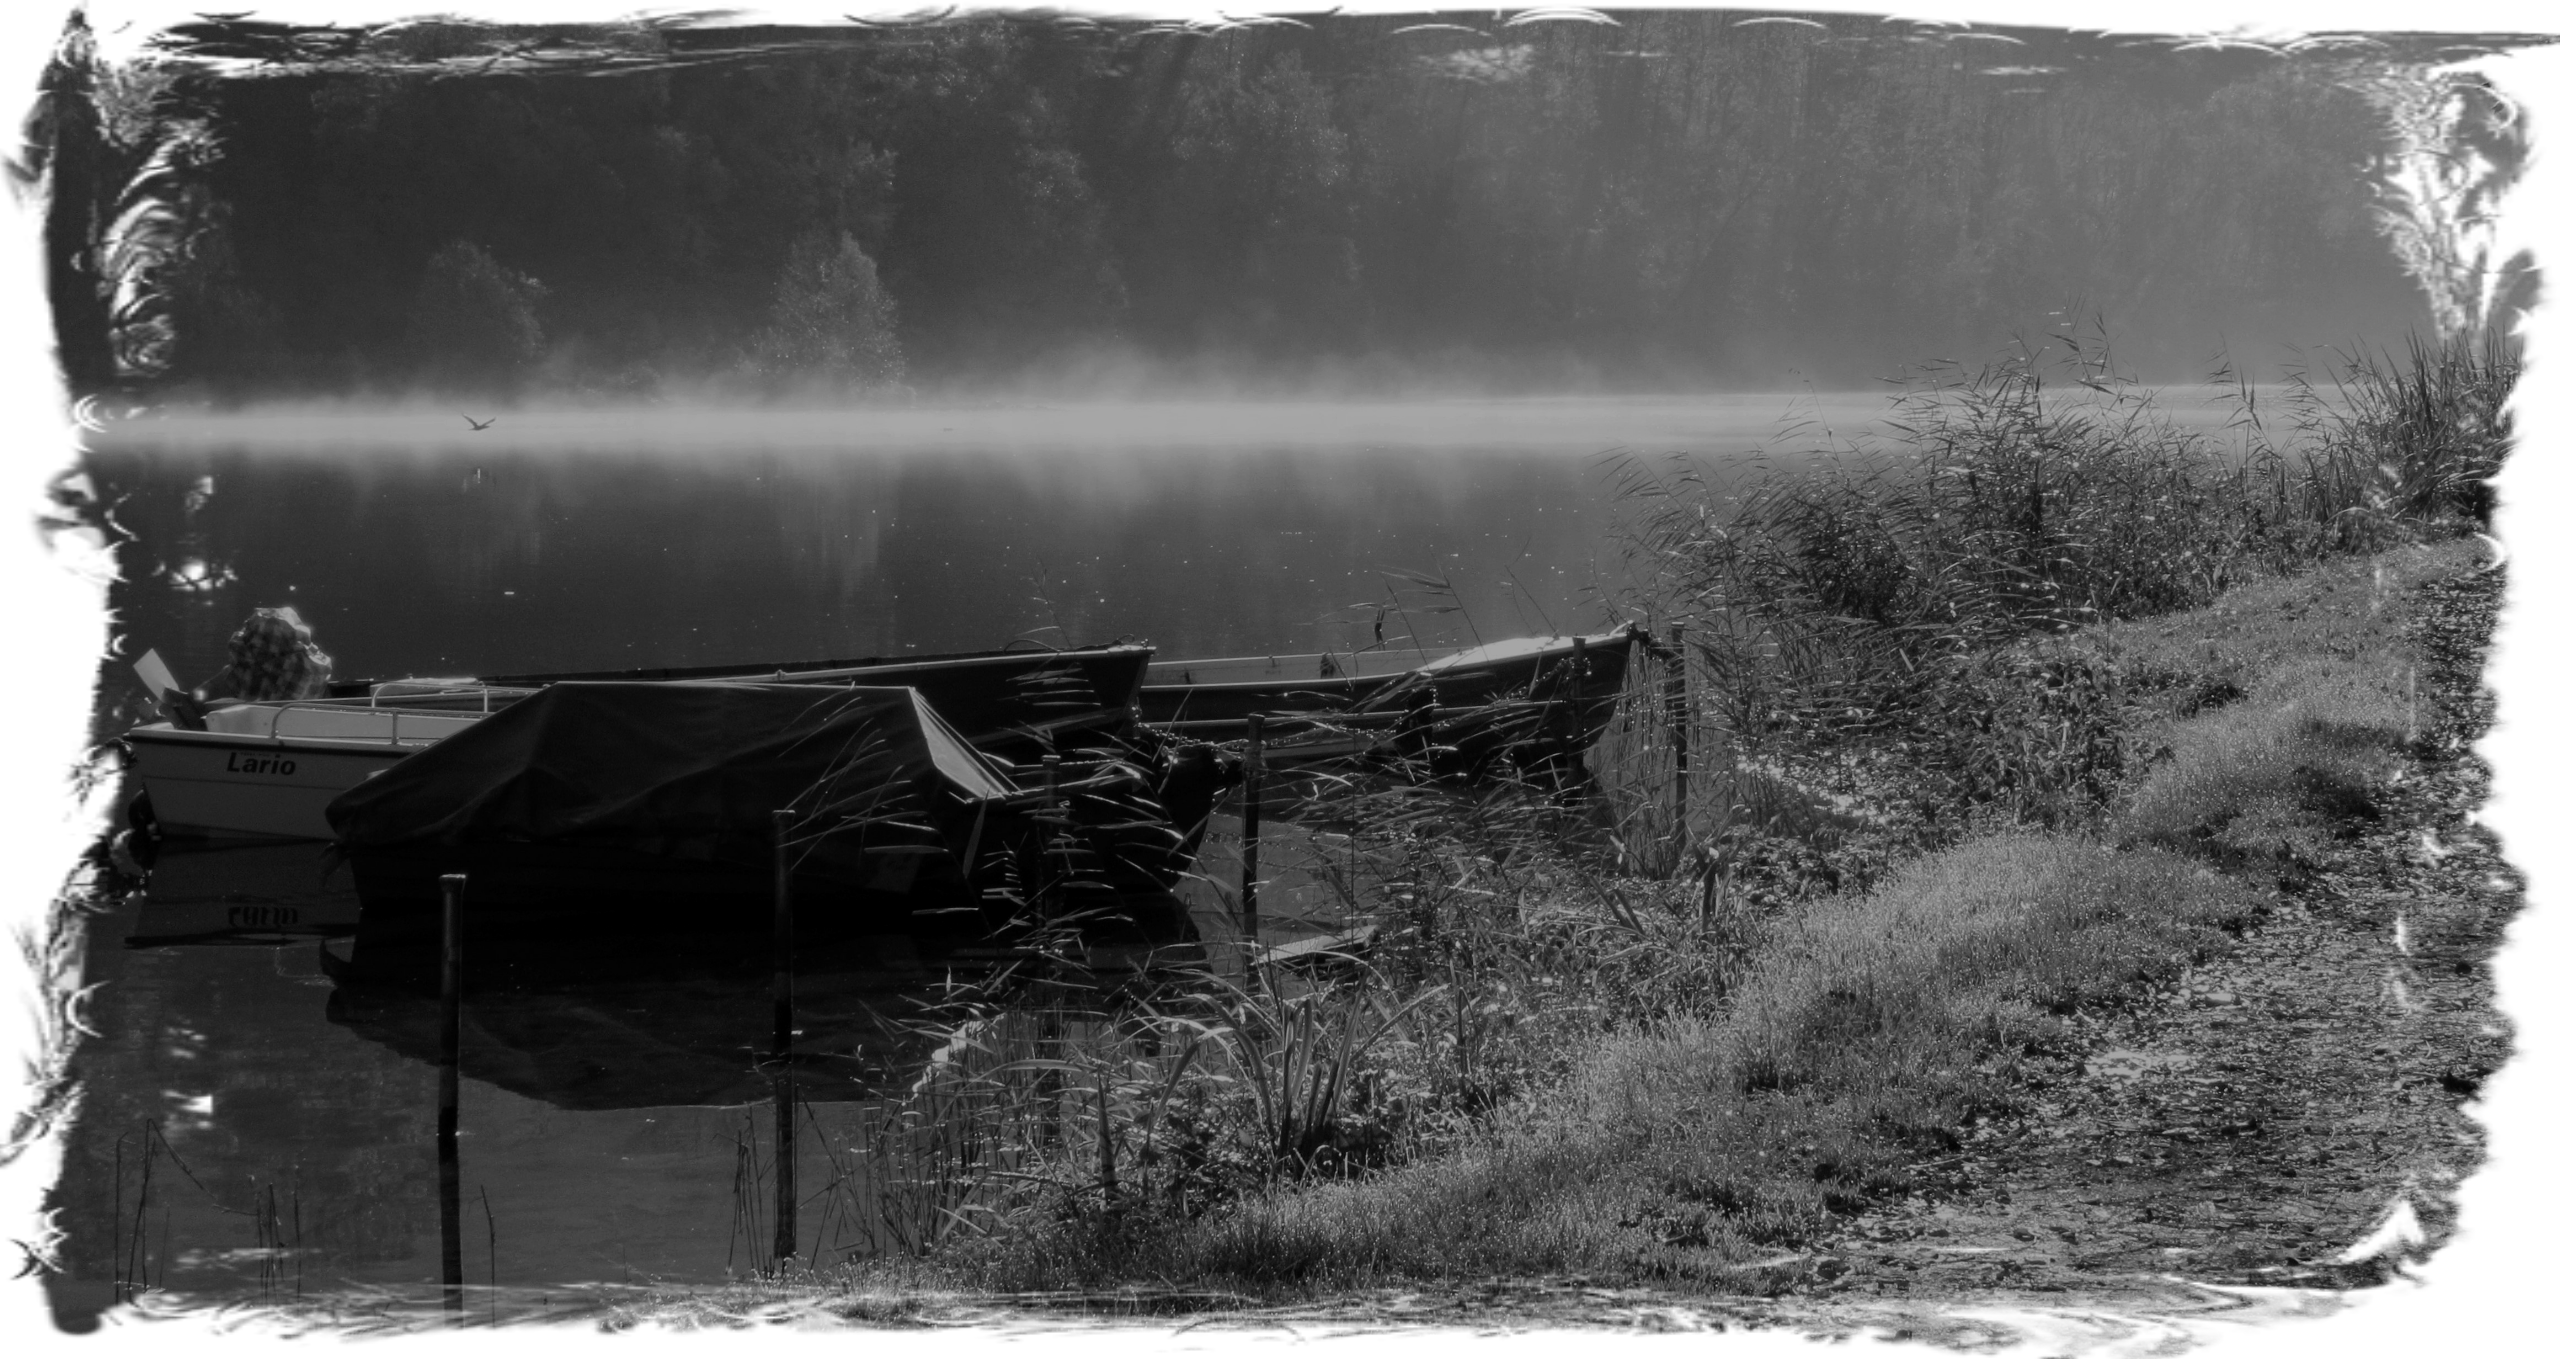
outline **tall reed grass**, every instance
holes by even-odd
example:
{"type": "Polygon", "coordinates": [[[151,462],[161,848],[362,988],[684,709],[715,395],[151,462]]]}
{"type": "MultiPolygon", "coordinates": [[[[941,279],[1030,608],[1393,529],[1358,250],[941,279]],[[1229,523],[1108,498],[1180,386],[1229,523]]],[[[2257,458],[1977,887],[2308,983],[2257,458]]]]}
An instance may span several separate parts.
{"type": "Polygon", "coordinates": [[[1523,785],[1453,793],[1338,779],[1286,809],[1342,855],[1340,917],[1366,923],[1360,955],[1180,975],[1121,1007],[989,993],[967,999],[871,1149],[888,1256],[930,1257],[977,1287],[1051,1290],[1151,1279],[1261,1290],[1496,1272],[1593,1270],[1745,1288],[1784,1287],[1788,1273],[1751,1260],[1907,1186],[1909,1167],[1946,1147],[1966,1112],[2003,1099],[2021,1064],[2070,1047],[2072,1014],[2126,1001],[2213,947],[2249,889],[2207,869],[2297,830],[2307,768],[2343,788],[2384,777],[2418,700],[2393,708],[2399,615],[2276,577],[2484,526],[2510,436],[2502,406],[2517,366],[2501,345],[2414,343],[2398,358],[2349,357],[2333,392],[2296,380],[2277,419],[2235,381],[2222,431],[2180,426],[2086,351],[1920,374],[1900,398],[1896,455],[1853,447],[1732,477],[1623,468],[1642,613],[1687,627],[1683,655],[1647,660],[1600,755],[1608,815],[1523,785]],[[2188,611],[2256,580],[2212,626],[2268,653],[2236,665],[2100,626],[2188,611]],[[1686,736],[1697,781],[1678,798],[1664,776],[1675,724],[1686,736]],[[1685,705],[1666,699],[1668,665],[1687,680],[1685,705]]]}
{"type": "MultiPolygon", "coordinates": [[[[1439,1157],[1477,1134],[1484,1120],[1564,1076],[1573,1050],[1615,1027],[1700,1011],[1730,986],[1749,950],[1746,919],[1703,920],[1678,882],[1616,878],[1607,859],[1573,849],[1575,812],[1526,783],[1463,794],[1343,781],[1292,807],[1301,824],[1359,826],[1360,835],[1316,838],[1358,858],[1356,907],[1368,922],[1357,951],[1304,953],[1287,965],[1169,968],[1139,980],[1077,975],[1073,950],[1029,940],[1020,964],[953,989],[919,1028],[932,1054],[862,1117],[839,1151],[813,1126],[805,1136],[843,1164],[811,1199],[820,1222],[805,1238],[840,1260],[933,1260],[984,1287],[1047,1288],[1114,1278],[1141,1241],[1294,1185],[1360,1178],[1439,1157]]],[[[753,1243],[765,1237],[753,1136],[741,1137],[741,1234],[757,1273],[773,1267],[753,1243]]]]}
{"type": "MultiPolygon", "coordinates": [[[[2304,515],[2370,533],[2383,523],[2435,528],[2490,524],[2495,509],[2494,479],[2513,447],[2510,399],[2522,365],[2510,339],[2491,331],[2437,342],[2413,334],[2400,354],[2360,347],[2343,355],[2328,376],[2337,395],[2329,397],[2302,372],[2290,378],[2290,424],[2304,443],[2304,515]]],[[[2246,409],[2245,391],[2232,382],[2236,401],[2246,409]]],[[[2349,532],[2346,546],[2369,547],[2349,532]]],[[[2264,429],[2253,422],[2251,431],[2263,440],[2264,429]]]]}
{"type": "Polygon", "coordinates": [[[2513,442],[2505,407],[2519,364],[2503,340],[2412,341],[2401,355],[2348,354],[2321,385],[2296,372],[2275,414],[2236,378],[2224,383],[2231,418],[2219,432],[2178,425],[2145,392],[2113,377],[2101,346],[2023,353],[1980,368],[1933,366],[1905,380],[1891,423],[1898,451],[1834,444],[1785,466],[1759,463],[1734,474],[1678,461],[1666,476],[1630,459],[1618,466],[1645,611],[1688,627],[1700,721],[1740,758],[1806,777],[1807,761],[1861,753],[1888,758],[1918,775],[1893,793],[1904,821],[1933,826],[1992,806],[2012,820],[2062,825],[2091,811],[2123,768],[2119,735],[2107,727],[2122,678],[2080,654],[2019,644],[2099,623],[2194,607],[2247,580],[2297,571],[2317,561],[2486,526],[2494,501],[2491,482],[2513,442]]]}

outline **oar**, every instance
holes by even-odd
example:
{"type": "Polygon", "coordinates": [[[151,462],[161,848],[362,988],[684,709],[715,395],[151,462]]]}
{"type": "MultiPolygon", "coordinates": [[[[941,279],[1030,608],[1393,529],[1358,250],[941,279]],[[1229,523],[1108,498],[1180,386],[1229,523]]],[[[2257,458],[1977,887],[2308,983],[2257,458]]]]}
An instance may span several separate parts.
{"type": "Polygon", "coordinates": [[[163,713],[177,726],[191,730],[206,730],[202,707],[178,681],[154,649],[146,652],[133,666],[163,713]]]}

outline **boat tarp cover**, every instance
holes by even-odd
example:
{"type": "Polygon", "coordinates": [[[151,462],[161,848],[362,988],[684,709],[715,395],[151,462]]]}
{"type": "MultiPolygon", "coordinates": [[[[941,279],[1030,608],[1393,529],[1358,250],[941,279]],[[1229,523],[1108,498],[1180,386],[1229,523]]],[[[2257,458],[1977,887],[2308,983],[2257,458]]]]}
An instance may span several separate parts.
{"type": "Polygon", "coordinates": [[[609,844],[679,857],[752,860],[756,845],[769,846],[774,809],[793,807],[812,829],[854,822],[924,824],[928,792],[937,786],[968,801],[1007,797],[1019,789],[950,728],[913,689],[729,683],[563,682],[502,710],[349,790],[329,805],[327,815],[346,850],[491,842],[609,844]]]}

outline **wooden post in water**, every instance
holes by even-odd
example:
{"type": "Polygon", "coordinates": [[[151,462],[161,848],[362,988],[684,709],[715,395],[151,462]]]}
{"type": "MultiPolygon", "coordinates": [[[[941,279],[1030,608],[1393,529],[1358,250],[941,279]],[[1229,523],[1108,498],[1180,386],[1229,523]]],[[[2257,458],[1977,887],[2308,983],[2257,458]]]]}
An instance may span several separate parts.
{"type": "Polygon", "coordinates": [[[1569,707],[1571,748],[1578,759],[1583,744],[1585,715],[1583,701],[1589,670],[1586,639],[1576,635],[1573,639],[1572,656],[1565,697],[1569,707]]]}
{"type": "Polygon", "coordinates": [[[1256,973],[1255,962],[1259,944],[1258,861],[1263,762],[1263,714],[1248,714],[1243,793],[1239,897],[1244,960],[1247,984],[1252,985],[1256,973]]]}
{"type": "Polygon", "coordinates": [[[458,1315],[462,1308],[462,1285],[458,1132],[458,1098],[460,927],[461,905],[468,876],[463,873],[441,875],[442,930],[438,1067],[439,1077],[437,1144],[442,1272],[445,1310],[458,1315]]]}
{"type": "Polygon", "coordinates": [[[1672,865],[1676,866],[1685,855],[1688,830],[1689,766],[1689,726],[1686,685],[1685,625],[1675,624],[1670,629],[1671,650],[1670,667],[1665,686],[1666,714],[1670,727],[1674,769],[1674,825],[1672,829],[1672,865]]]}
{"type": "Polygon", "coordinates": [[[1043,781],[1043,811],[1036,853],[1042,861],[1038,880],[1042,887],[1049,890],[1051,898],[1038,906],[1038,915],[1045,925],[1053,916],[1056,893],[1048,859],[1060,819],[1059,787],[1061,778],[1061,757],[1053,752],[1042,757],[1043,781]]]}
{"type": "Polygon", "coordinates": [[[796,814],[787,808],[773,811],[774,864],[773,979],[773,1023],[772,1050],[775,1127],[775,1231],[773,1259],[777,1275],[796,1252],[796,1101],[791,1068],[794,1024],[793,953],[795,927],[789,881],[789,843],[796,814]]]}
{"type": "Polygon", "coordinates": [[[1728,866],[1720,850],[1710,847],[1702,854],[1699,911],[1701,935],[1707,937],[1712,935],[1717,917],[1725,911],[1728,891],[1728,866]]]}

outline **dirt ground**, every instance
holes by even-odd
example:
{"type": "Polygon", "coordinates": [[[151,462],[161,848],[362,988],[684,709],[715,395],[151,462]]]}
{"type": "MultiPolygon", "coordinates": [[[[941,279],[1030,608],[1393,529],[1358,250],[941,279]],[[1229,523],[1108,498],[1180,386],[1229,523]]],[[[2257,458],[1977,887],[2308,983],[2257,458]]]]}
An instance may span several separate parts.
{"type": "Polygon", "coordinates": [[[1754,1339],[1771,1354],[2048,1354],[2106,1348],[2138,1354],[2441,1354],[2560,1357],[2560,527],[2547,520],[2519,549],[2429,591],[2429,632],[2446,719],[2377,806],[2301,872],[2231,955],[2202,968],[2151,1012],[2089,1025],[2089,1056],[2040,1071],[2033,1114],[1977,1125],[1964,1152],[1939,1163],[1927,1191],[1852,1223],[1814,1259],[1820,1282],[1774,1302],[1754,1339]]]}

